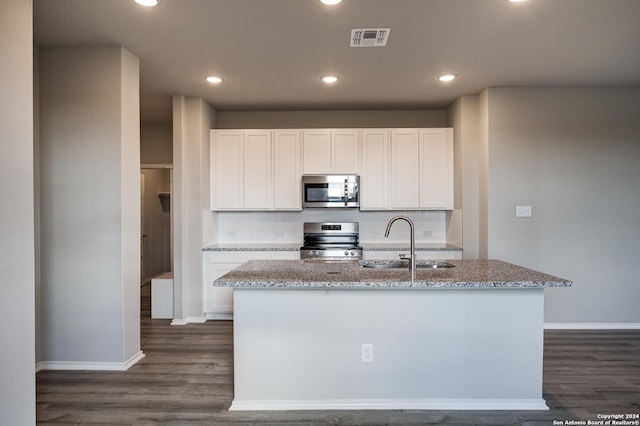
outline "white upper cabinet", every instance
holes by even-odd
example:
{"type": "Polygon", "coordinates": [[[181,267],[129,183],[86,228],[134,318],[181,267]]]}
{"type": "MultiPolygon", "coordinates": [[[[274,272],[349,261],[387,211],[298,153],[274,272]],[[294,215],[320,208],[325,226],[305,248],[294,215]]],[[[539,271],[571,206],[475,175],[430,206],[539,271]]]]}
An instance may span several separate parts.
{"type": "Polygon", "coordinates": [[[274,183],[273,187],[274,195],[274,209],[279,210],[301,210],[301,191],[302,159],[301,130],[276,130],[274,133],[274,159],[273,163],[274,169],[274,183]]]}
{"type": "Polygon", "coordinates": [[[420,208],[427,210],[452,210],[454,205],[453,134],[452,129],[447,128],[439,129],[420,129],[420,208]]]}
{"type": "Polygon", "coordinates": [[[358,130],[350,129],[317,129],[303,131],[303,170],[304,174],[357,174],[359,171],[359,134],[358,130]]]}
{"type": "Polygon", "coordinates": [[[243,173],[244,181],[244,196],[243,209],[271,209],[273,205],[272,142],[272,135],[270,131],[246,130],[244,136],[244,169],[243,173]]]}
{"type": "Polygon", "coordinates": [[[385,129],[367,129],[362,131],[361,150],[360,205],[361,210],[385,210],[390,208],[390,139],[389,130],[385,129]]]}
{"type": "Polygon", "coordinates": [[[211,210],[301,210],[301,174],[360,174],[360,210],[453,210],[453,131],[449,128],[395,129],[372,129],[262,130],[211,130],[211,210]]]}
{"type": "Polygon", "coordinates": [[[243,175],[244,169],[244,131],[240,130],[211,130],[210,168],[211,190],[211,210],[238,209],[243,208],[244,198],[244,179],[243,175]]]}
{"type": "Polygon", "coordinates": [[[303,133],[303,170],[304,174],[316,174],[327,173],[331,166],[331,130],[320,129],[318,130],[305,130],[303,133]]]}
{"type": "Polygon", "coordinates": [[[435,129],[368,129],[362,131],[361,156],[361,210],[453,210],[453,146],[452,129],[445,128],[435,129]]]}
{"type": "Polygon", "coordinates": [[[249,130],[211,130],[211,210],[301,210],[300,192],[301,160],[300,131],[249,130]]]}
{"type": "Polygon", "coordinates": [[[419,135],[417,129],[395,129],[391,131],[391,209],[417,209],[420,207],[419,156],[419,135]]]}

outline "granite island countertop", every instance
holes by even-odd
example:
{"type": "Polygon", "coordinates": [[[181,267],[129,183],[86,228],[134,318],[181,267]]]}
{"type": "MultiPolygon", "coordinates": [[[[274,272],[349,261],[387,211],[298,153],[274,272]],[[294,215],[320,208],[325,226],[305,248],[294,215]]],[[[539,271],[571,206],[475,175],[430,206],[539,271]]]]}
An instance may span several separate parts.
{"type": "Polygon", "coordinates": [[[313,260],[251,260],[216,280],[213,285],[217,287],[230,287],[242,289],[260,288],[321,289],[407,289],[506,288],[510,289],[527,288],[570,287],[573,283],[567,280],[498,260],[449,260],[455,267],[434,269],[418,268],[415,281],[411,280],[410,270],[406,269],[363,268],[358,261],[347,261],[329,262],[313,260]]]}

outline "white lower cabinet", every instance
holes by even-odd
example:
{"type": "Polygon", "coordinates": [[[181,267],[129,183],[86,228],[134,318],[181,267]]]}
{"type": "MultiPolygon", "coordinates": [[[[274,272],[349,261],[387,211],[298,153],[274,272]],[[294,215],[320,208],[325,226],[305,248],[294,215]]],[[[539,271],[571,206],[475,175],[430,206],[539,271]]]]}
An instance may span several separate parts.
{"type": "MultiPolygon", "coordinates": [[[[416,256],[418,260],[457,260],[462,259],[462,251],[458,250],[416,250],[416,256]]],[[[365,250],[363,256],[364,260],[398,260],[400,254],[409,254],[410,250],[365,250]]]]}
{"type": "Polygon", "coordinates": [[[250,260],[295,260],[299,259],[299,251],[203,251],[203,284],[204,306],[204,315],[206,319],[218,319],[227,320],[233,318],[233,289],[225,287],[214,287],[212,283],[216,279],[238,267],[242,264],[250,260]]]}

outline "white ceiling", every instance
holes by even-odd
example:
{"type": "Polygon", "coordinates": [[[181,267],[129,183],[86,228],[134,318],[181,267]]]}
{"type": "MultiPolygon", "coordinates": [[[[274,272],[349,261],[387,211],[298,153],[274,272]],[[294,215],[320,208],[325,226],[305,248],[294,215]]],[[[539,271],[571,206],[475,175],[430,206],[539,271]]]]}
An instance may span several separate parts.
{"type": "Polygon", "coordinates": [[[326,7],[317,0],[163,0],[157,8],[144,8],[129,0],[34,0],[35,43],[41,47],[75,45],[115,44],[124,46],[141,60],[142,122],[171,122],[170,94],[201,96],[218,110],[409,109],[445,108],[460,95],[478,93],[486,87],[532,85],[640,85],[640,0],[532,0],[516,4],[503,0],[345,0],[337,6],[326,7]],[[349,48],[351,28],[392,28],[386,48],[349,48]],[[438,82],[436,76],[444,71],[457,73],[460,77],[449,85],[438,82]],[[329,88],[319,79],[324,73],[337,73],[341,79],[329,88]],[[216,73],[225,79],[220,86],[210,86],[203,77],[216,73]]]}

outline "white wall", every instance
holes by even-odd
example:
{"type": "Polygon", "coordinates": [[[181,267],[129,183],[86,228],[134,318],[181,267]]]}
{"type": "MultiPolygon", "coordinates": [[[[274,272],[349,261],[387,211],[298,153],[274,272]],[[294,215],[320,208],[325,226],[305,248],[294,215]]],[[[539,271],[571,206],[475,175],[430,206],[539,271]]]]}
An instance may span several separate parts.
{"type": "Polygon", "coordinates": [[[201,98],[177,95],[173,97],[173,149],[174,179],[172,204],[174,225],[174,325],[203,320],[202,279],[202,247],[207,244],[203,235],[214,232],[213,216],[209,210],[209,134],[215,119],[215,110],[201,98]]]}
{"type": "Polygon", "coordinates": [[[361,243],[409,243],[409,226],[394,226],[388,239],[383,236],[388,221],[395,215],[403,214],[411,218],[416,228],[416,243],[446,243],[446,212],[436,211],[432,212],[416,211],[361,212],[357,209],[306,209],[300,212],[217,212],[217,225],[219,236],[217,243],[293,243],[302,245],[304,222],[324,222],[328,221],[345,222],[359,222],[361,243]]]}
{"type": "Polygon", "coordinates": [[[0,17],[0,89],[0,148],[2,152],[0,159],[0,229],[2,237],[0,241],[0,286],[2,293],[0,300],[0,376],[2,385],[0,389],[0,411],[2,424],[21,425],[35,424],[35,287],[34,264],[35,260],[34,233],[34,146],[33,123],[33,45],[32,2],[28,0],[4,0],[0,17]]]}
{"type": "Polygon", "coordinates": [[[640,278],[637,267],[640,229],[640,87],[556,88],[499,88],[486,90],[488,146],[488,255],[573,280],[575,284],[572,288],[546,290],[546,306],[545,319],[546,323],[640,323],[640,278]],[[515,205],[532,205],[533,218],[515,218],[515,205]]]}
{"type": "Polygon", "coordinates": [[[139,315],[139,225],[139,164],[139,64],[137,59],[123,48],[115,46],[90,47],[50,48],[40,50],[41,234],[42,310],[42,354],[45,368],[56,368],[62,365],[99,365],[121,368],[133,358],[140,355],[139,315]]]}

